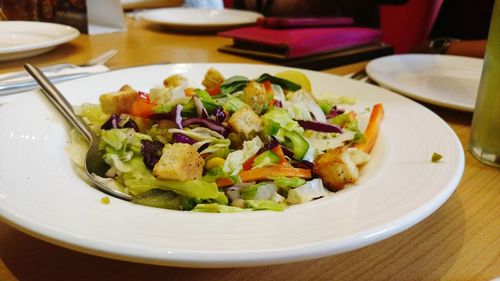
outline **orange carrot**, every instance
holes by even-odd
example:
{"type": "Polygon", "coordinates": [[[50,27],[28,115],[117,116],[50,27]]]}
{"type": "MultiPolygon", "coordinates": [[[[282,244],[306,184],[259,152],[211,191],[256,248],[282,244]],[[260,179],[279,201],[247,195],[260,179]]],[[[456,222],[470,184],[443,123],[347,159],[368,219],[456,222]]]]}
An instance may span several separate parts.
{"type": "MultiPolygon", "coordinates": [[[[291,166],[285,165],[276,165],[270,166],[239,172],[239,176],[242,182],[246,182],[264,180],[268,179],[271,177],[283,176],[286,177],[297,177],[305,179],[310,179],[312,176],[311,170],[307,169],[296,168],[291,166]]],[[[216,180],[217,187],[224,187],[232,185],[234,182],[229,178],[223,178],[216,180]]]]}
{"type": "Polygon", "coordinates": [[[379,131],[380,125],[384,115],[384,110],[382,104],[379,103],[374,105],[372,109],[369,121],[366,129],[364,133],[364,141],[356,144],[355,147],[367,153],[371,151],[376,140],[379,131]]]}
{"type": "Polygon", "coordinates": [[[284,164],[288,163],[288,162],[281,147],[281,145],[276,145],[275,147],[270,150],[277,155],[280,158],[280,162],[279,160],[278,164],[284,164]]]}
{"type": "Polygon", "coordinates": [[[349,110],[348,115],[350,121],[354,121],[356,118],[356,113],[354,111],[350,111],[349,110]]]}

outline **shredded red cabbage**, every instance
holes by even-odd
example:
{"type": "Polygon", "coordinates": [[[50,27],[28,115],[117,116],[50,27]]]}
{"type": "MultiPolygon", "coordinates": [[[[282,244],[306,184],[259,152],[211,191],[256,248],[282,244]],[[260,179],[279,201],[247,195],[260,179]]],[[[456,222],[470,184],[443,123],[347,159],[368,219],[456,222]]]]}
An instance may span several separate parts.
{"type": "Polygon", "coordinates": [[[216,121],[220,123],[221,123],[225,120],[227,116],[225,112],[224,111],[222,106],[216,106],[213,112],[213,116],[214,116],[216,121]]]}
{"type": "Polygon", "coordinates": [[[277,139],[273,136],[272,135],[270,141],[266,143],[260,148],[256,154],[257,155],[258,155],[268,150],[270,150],[279,145],[279,143],[277,139]]]}
{"type": "Polygon", "coordinates": [[[309,169],[313,169],[313,163],[309,161],[303,160],[304,161],[296,162],[292,163],[292,166],[296,168],[309,169]]]}
{"type": "Polygon", "coordinates": [[[346,111],[343,109],[339,109],[336,105],[332,107],[330,111],[326,116],[326,118],[333,118],[339,115],[344,113],[346,111]]]}
{"type": "Polygon", "coordinates": [[[307,129],[321,132],[325,132],[342,133],[342,129],[338,126],[331,124],[316,121],[312,121],[298,120],[299,125],[305,129],[307,129]]]}
{"type": "Polygon", "coordinates": [[[172,135],[175,142],[179,143],[183,143],[192,144],[196,143],[196,140],[193,139],[181,133],[173,133],[172,135]]]}
{"type": "Polygon", "coordinates": [[[136,132],[140,132],[138,126],[135,121],[129,118],[124,124],[120,126],[121,119],[118,115],[114,114],[112,114],[108,120],[101,126],[101,129],[106,130],[122,128],[131,128],[135,130],[136,132]]]}
{"type": "Polygon", "coordinates": [[[101,126],[101,129],[105,130],[116,129],[118,128],[118,124],[120,121],[120,119],[118,115],[114,114],[112,114],[108,120],[101,126]]]}
{"type": "Polygon", "coordinates": [[[177,103],[176,107],[169,112],[165,113],[156,113],[150,116],[150,119],[156,120],[160,120],[165,119],[174,121],[179,129],[183,129],[181,111],[182,113],[183,106],[177,103]]]}
{"type": "Polygon", "coordinates": [[[158,141],[141,140],[142,147],[141,148],[141,153],[143,157],[143,161],[146,166],[147,167],[152,170],[157,162],[158,162],[161,156],[164,145],[164,144],[158,141]]]}

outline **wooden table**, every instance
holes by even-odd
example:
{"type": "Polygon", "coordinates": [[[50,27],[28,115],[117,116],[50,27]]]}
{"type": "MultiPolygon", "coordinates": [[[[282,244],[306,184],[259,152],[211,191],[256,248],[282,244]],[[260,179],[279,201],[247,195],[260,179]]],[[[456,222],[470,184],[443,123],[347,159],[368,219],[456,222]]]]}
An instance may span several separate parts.
{"type": "MultiPolygon", "coordinates": [[[[250,268],[222,269],[189,269],[154,266],[112,260],[71,251],[33,238],[0,222],[0,280],[226,280],[429,280],[489,280],[500,276],[500,170],[479,164],[467,151],[464,175],[457,189],[448,201],[432,215],[406,231],[383,241],[354,251],[326,258],[289,264],[250,268]]],[[[230,40],[212,35],[171,33],[135,20],[128,19],[128,32],[93,36],[82,35],[71,43],[63,45],[46,54],[25,60],[35,64],[62,62],[81,63],[110,48],[117,48],[120,52],[108,65],[113,68],[162,62],[223,62],[262,63],[254,60],[218,52],[217,47],[230,43],[230,40]]],[[[446,121],[457,134],[466,150],[472,114],[426,105],[446,121]]],[[[324,72],[343,75],[360,69],[367,63],[360,63],[326,70],[324,72]]],[[[0,72],[20,69],[24,60],[0,63],[0,72]]]]}

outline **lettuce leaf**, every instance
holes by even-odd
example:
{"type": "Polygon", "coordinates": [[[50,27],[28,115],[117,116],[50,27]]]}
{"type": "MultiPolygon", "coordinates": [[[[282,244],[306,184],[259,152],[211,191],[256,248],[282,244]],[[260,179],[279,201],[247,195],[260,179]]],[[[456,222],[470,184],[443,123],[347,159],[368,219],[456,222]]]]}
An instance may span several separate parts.
{"type": "Polygon", "coordinates": [[[233,152],[229,153],[224,164],[223,170],[228,173],[234,176],[238,174],[242,168],[244,162],[245,162],[249,159],[256,154],[263,144],[259,137],[255,137],[250,141],[244,141],[242,150],[237,150],[233,152]]]}
{"type": "Polygon", "coordinates": [[[154,177],[152,173],[146,167],[141,158],[135,157],[129,161],[129,165],[132,169],[128,172],[122,174],[122,179],[124,184],[132,195],[136,195],[150,190],[154,188],[158,188],[173,191],[180,195],[201,199],[215,199],[220,200],[220,195],[216,183],[209,183],[202,180],[193,180],[182,182],[183,181],[164,180],[160,180],[154,177]]]}

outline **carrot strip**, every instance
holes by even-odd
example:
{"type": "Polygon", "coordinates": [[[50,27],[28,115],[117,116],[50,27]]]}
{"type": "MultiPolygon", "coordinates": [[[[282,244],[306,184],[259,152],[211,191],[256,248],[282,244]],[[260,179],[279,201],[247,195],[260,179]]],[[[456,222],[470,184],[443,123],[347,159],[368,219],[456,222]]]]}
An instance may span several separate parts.
{"type": "Polygon", "coordinates": [[[377,138],[381,122],[383,118],[384,114],[384,110],[382,104],[379,103],[374,105],[372,109],[369,121],[366,129],[364,133],[364,141],[359,143],[355,144],[355,147],[367,153],[369,153],[373,147],[377,138]]]}
{"type": "MultiPolygon", "coordinates": [[[[254,181],[265,180],[271,177],[281,176],[288,177],[297,177],[305,179],[310,179],[312,176],[311,170],[307,169],[296,168],[291,166],[285,165],[275,165],[240,172],[239,176],[242,182],[247,182],[254,181]]],[[[223,178],[216,180],[217,187],[224,187],[232,185],[234,182],[229,178],[223,178]]]]}
{"type": "Polygon", "coordinates": [[[284,164],[288,163],[288,162],[281,147],[281,145],[276,145],[275,147],[270,150],[277,155],[280,159],[280,163],[279,161],[278,164],[284,164]]]}
{"type": "Polygon", "coordinates": [[[350,121],[354,121],[356,118],[356,113],[354,111],[350,111],[349,110],[348,115],[350,121]]]}

